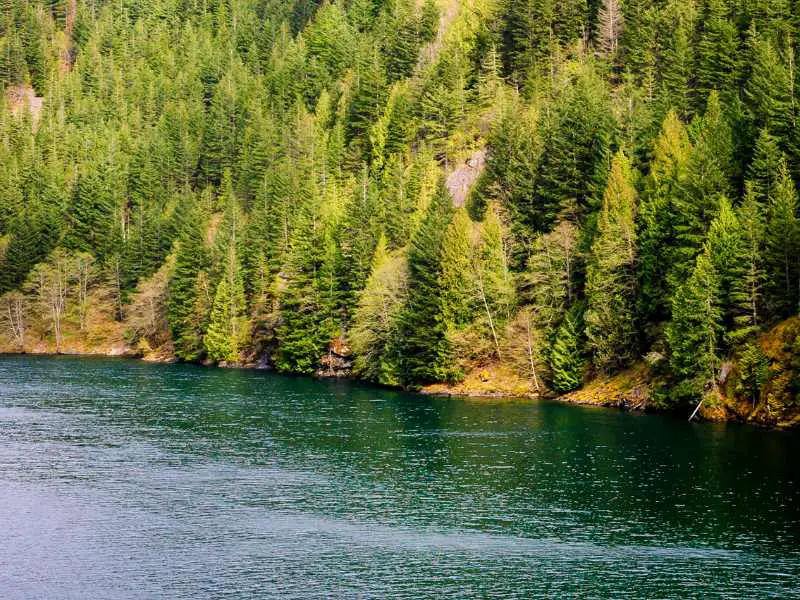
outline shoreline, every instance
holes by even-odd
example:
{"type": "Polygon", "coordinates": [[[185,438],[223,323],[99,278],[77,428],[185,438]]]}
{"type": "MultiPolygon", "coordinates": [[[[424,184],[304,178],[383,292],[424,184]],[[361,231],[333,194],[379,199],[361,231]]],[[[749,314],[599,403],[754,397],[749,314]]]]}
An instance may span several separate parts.
{"type": "MultiPolygon", "coordinates": [[[[583,406],[592,406],[645,414],[679,414],[679,410],[662,408],[652,405],[651,384],[639,366],[614,375],[591,380],[579,389],[560,395],[550,394],[520,389],[518,378],[511,381],[511,386],[504,386],[508,381],[497,381],[490,377],[475,376],[488,372],[485,368],[469,373],[463,383],[454,385],[432,384],[412,391],[426,396],[480,400],[547,400],[583,406]],[[489,385],[473,386],[475,380],[489,385]]],[[[116,345],[104,351],[67,349],[58,353],[41,347],[26,351],[0,350],[0,356],[16,356],[121,358],[155,364],[176,364],[181,362],[173,356],[155,351],[148,354],[143,354],[127,346],[116,345]]],[[[772,422],[746,416],[720,398],[724,404],[702,407],[692,422],[738,423],[759,428],[786,431],[800,427],[800,409],[783,420],[772,422]]],[[[237,363],[235,364],[203,362],[190,364],[208,368],[239,369],[275,371],[272,367],[256,362],[237,363]]],[[[309,376],[318,379],[351,381],[401,391],[400,387],[384,386],[350,375],[327,374],[321,371],[309,376]]],[[[503,365],[494,365],[491,371],[505,373],[503,365]]]]}

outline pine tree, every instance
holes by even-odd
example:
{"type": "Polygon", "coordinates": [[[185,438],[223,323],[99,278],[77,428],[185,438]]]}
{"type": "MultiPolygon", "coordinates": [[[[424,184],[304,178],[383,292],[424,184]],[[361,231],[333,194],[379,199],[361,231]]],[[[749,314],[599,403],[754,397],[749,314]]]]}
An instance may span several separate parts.
{"type": "Polygon", "coordinates": [[[800,224],[797,217],[798,205],[797,191],[789,175],[787,165],[783,162],[778,173],[776,188],[769,207],[766,231],[765,258],[767,277],[769,284],[767,301],[774,314],[787,316],[796,312],[798,305],[798,257],[800,257],[800,224]]]}
{"type": "Polygon", "coordinates": [[[743,228],[729,200],[723,196],[717,214],[710,226],[704,248],[717,274],[718,284],[718,303],[722,316],[724,329],[730,330],[735,326],[741,317],[748,314],[750,306],[747,284],[747,265],[748,249],[743,228]]]}
{"type": "Polygon", "coordinates": [[[704,0],[697,22],[699,26],[695,69],[697,82],[696,109],[701,111],[709,92],[716,91],[727,96],[733,91],[739,68],[737,62],[738,52],[738,32],[735,25],[729,18],[725,0],[704,0]]]}
{"type": "Polygon", "coordinates": [[[667,318],[669,311],[669,300],[667,276],[675,259],[677,240],[677,229],[680,216],[677,204],[685,181],[688,162],[692,149],[685,127],[674,112],[668,112],[654,147],[649,177],[647,178],[639,215],[639,259],[638,263],[639,281],[639,308],[647,321],[657,321],[667,318]]]}
{"type": "Polygon", "coordinates": [[[556,332],[549,358],[549,364],[552,375],[552,387],[557,392],[563,393],[571,391],[579,387],[583,380],[584,361],[581,349],[581,335],[583,324],[581,304],[576,304],[566,315],[556,332]]]}
{"type": "Polygon", "coordinates": [[[502,222],[496,205],[489,204],[482,226],[480,243],[475,254],[475,283],[477,294],[478,311],[482,313],[481,318],[485,321],[494,344],[496,355],[500,358],[500,349],[499,332],[510,318],[515,304],[515,287],[509,269],[505,238],[505,228],[502,222]]]}
{"type": "Polygon", "coordinates": [[[281,322],[276,331],[278,346],[275,362],[278,370],[309,374],[314,372],[335,332],[335,325],[328,281],[331,269],[330,242],[326,225],[320,214],[319,197],[314,195],[304,201],[300,209],[290,242],[290,248],[283,271],[285,289],[280,294],[280,312],[281,322]]]}
{"type": "Polygon", "coordinates": [[[533,238],[539,226],[535,202],[535,191],[539,158],[542,151],[535,113],[522,107],[516,97],[512,97],[511,101],[507,102],[489,136],[486,170],[479,184],[479,192],[482,196],[497,200],[509,214],[513,236],[521,242],[519,252],[515,258],[518,264],[521,260],[525,242],[533,238]]]}
{"type": "Polygon", "coordinates": [[[539,163],[530,221],[536,231],[546,231],[550,229],[561,212],[569,206],[577,207],[579,215],[590,210],[595,190],[595,177],[599,168],[604,168],[614,127],[614,122],[605,99],[607,92],[606,85],[592,74],[583,74],[577,80],[574,87],[566,94],[545,134],[543,141],[543,152],[539,163]]]}
{"type": "Polygon", "coordinates": [[[753,30],[753,53],[750,76],[744,88],[744,97],[747,103],[748,115],[752,127],[756,130],[766,129],[776,136],[784,149],[788,147],[789,135],[793,128],[793,100],[795,83],[788,68],[771,42],[765,36],[757,35],[753,30]]]}
{"type": "Polygon", "coordinates": [[[203,339],[207,319],[206,308],[211,302],[206,271],[209,263],[204,241],[202,225],[203,220],[198,212],[190,212],[185,222],[178,244],[175,266],[170,286],[168,305],[168,319],[174,340],[176,357],[189,362],[199,360],[206,354],[203,339]]]}
{"type": "Polygon", "coordinates": [[[689,115],[692,92],[691,82],[693,74],[694,50],[692,29],[694,14],[691,6],[681,0],[671,0],[663,12],[661,26],[673,28],[670,35],[661,40],[660,65],[659,71],[660,79],[659,100],[664,109],[671,109],[680,115],[689,115]]]}
{"type": "Polygon", "coordinates": [[[577,300],[581,258],[578,243],[578,229],[572,221],[564,220],[551,232],[538,236],[533,246],[526,270],[523,274],[520,285],[520,293],[521,299],[531,304],[536,325],[549,335],[559,326],[567,310],[577,300]]]}
{"type": "Polygon", "coordinates": [[[602,210],[598,224],[598,234],[593,244],[587,270],[586,294],[588,299],[588,305],[585,317],[588,346],[592,350],[594,364],[598,369],[606,370],[623,366],[630,358],[636,344],[635,303],[635,267],[637,248],[635,222],[637,207],[637,197],[630,162],[622,152],[618,152],[613,161],[603,202],[602,210]]]}
{"type": "Polygon", "coordinates": [[[762,129],[755,143],[753,159],[747,171],[748,181],[752,183],[752,190],[756,198],[763,203],[768,203],[774,196],[777,185],[777,178],[782,160],[782,154],[775,139],[767,129],[762,129]]]}
{"type": "Polygon", "coordinates": [[[667,328],[667,337],[671,351],[670,364],[673,374],[680,380],[685,380],[693,384],[695,392],[699,392],[707,382],[717,380],[719,361],[719,337],[722,330],[722,315],[719,305],[719,277],[708,254],[704,253],[698,256],[695,267],[690,277],[676,292],[672,301],[672,319],[667,328]]]}
{"type": "Polygon", "coordinates": [[[96,170],[92,169],[80,174],[76,183],[69,212],[69,219],[71,226],[65,237],[64,243],[68,249],[98,253],[100,255],[108,249],[114,227],[112,220],[113,210],[110,197],[104,181],[96,170]]]}
{"type": "Polygon", "coordinates": [[[752,185],[747,184],[744,199],[737,214],[745,244],[745,272],[742,285],[745,296],[747,309],[735,317],[737,332],[736,338],[745,337],[751,334],[759,325],[763,311],[763,293],[765,281],[765,275],[763,262],[765,227],[765,209],[758,201],[752,185]]]}
{"type": "Polygon", "coordinates": [[[407,275],[405,256],[388,254],[386,238],[382,236],[378,243],[373,257],[371,273],[363,291],[360,296],[350,332],[350,338],[355,358],[354,372],[365,379],[387,385],[398,385],[396,357],[392,353],[392,340],[397,335],[395,330],[398,312],[402,307],[405,297],[407,275]]]}
{"type": "Polygon", "coordinates": [[[234,363],[239,361],[249,333],[243,282],[241,270],[234,244],[230,245],[224,273],[217,286],[213,303],[207,332],[204,339],[204,343],[210,359],[216,362],[225,362],[234,363]]]}
{"type": "Polygon", "coordinates": [[[409,284],[406,304],[398,316],[397,335],[393,345],[398,353],[398,376],[403,385],[412,386],[424,383],[453,379],[458,374],[453,372],[452,349],[446,337],[447,328],[439,295],[439,280],[441,269],[441,247],[444,233],[450,222],[453,212],[448,192],[441,182],[422,222],[411,242],[408,257],[409,284]]]}
{"type": "Polygon", "coordinates": [[[335,236],[336,254],[334,267],[336,280],[336,301],[341,317],[343,327],[346,329],[352,309],[357,303],[358,295],[370,274],[370,258],[373,254],[380,235],[381,224],[384,220],[376,187],[370,178],[366,169],[363,169],[361,183],[353,191],[352,195],[344,209],[344,213],[336,228],[335,236]]]}
{"type": "Polygon", "coordinates": [[[442,317],[447,329],[458,329],[470,323],[475,315],[475,275],[473,271],[472,223],[465,209],[460,207],[455,212],[443,236],[440,253],[440,271],[438,281],[438,293],[440,297],[442,317]]]}
{"type": "Polygon", "coordinates": [[[713,91],[709,96],[706,112],[695,126],[698,132],[696,142],[688,162],[685,184],[676,204],[679,220],[676,226],[678,244],[670,276],[673,289],[687,278],[693,267],[695,258],[700,250],[709,225],[716,213],[721,196],[731,196],[731,181],[733,177],[733,152],[730,126],[722,112],[719,95],[713,91]]]}

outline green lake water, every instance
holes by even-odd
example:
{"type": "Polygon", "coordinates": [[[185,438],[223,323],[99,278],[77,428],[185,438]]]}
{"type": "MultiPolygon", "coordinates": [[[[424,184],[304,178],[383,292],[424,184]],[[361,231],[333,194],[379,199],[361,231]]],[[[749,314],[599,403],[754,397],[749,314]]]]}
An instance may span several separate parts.
{"type": "Polygon", "coordinates": [[[729,598],[800,598],[800,433],[766,431],[734,424],[693,424],[668,416],[639,415],[551,402],[466,400],[424,397],[350,383],[289,377],[258,371],[211,369],[182,365],[154,365],[119,359],[0,357],[0,599],[218,598],[519,598],[544,597],[729,598]]]}

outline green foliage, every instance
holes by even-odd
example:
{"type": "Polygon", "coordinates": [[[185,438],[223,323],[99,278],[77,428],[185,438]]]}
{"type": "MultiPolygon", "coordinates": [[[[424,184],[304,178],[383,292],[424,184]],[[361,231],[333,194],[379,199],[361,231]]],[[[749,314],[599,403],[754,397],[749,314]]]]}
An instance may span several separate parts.
{"type": "Polygon", "coordinates": [[[241,351],[246,343],[250,333],[247,320],[243,280],[240,267],[234,246],[232,244],[229,250],[224,273],[217,286],[207,331],[204,342],[209,358],[217,362],[239,362],[241,351]]]}
{"type": "Polygon", "coordinates": [[[772,310],[783,316],[796,313],[798,305],[798,281],[800,277],[798,258],[800,254],[800,224],[798,220],[798,198],[797,191],[790,177],[784,162],[778,173],[774,194],[769,205],[766,233],[765,250],[765,257],[767,276],[771,292],[769,296],[772,310]]]}
{"type": "Polygon", "coordinates": [[[439,295],[442,258],[442,245],[444,234],[453,216],[449,195],[444,186],[440,184],[420,226],[410,244],[408,258],[408,296],[404,307],[398,316],[398,331],[396,346],[399,355],[398,368],[398,378],[404,385],[411,386],[422,383],[457,379],[459,374],[454,371],[452,348],[447,338],[447,327],[442,300],[439,295]]]}
{"type": "Polygon", "coordinates": [[[681,216],[679,201],[685,182],[687,166],[692,147],[685,128],[674,112],[668,112],[659,135],[655,142],[649,176],[646,178],[639,215],[639,306],[643,317],[649,321],[665,319],[669,313],[668,275],[679,256],[678,232],[681,216]]]}
{"type": "Polygon", "coordinates": [[[636,260],[637,248],[635,221],[638,200],[634,184],[634,178],[629,161],[623,153],[619,151],[613,160],[598,224],[598,234],[593,244],[587,270],[586,296],[588,301],[585,317],[588,346],[592,353],[594,365],[603,371],[626,365],[636,347],[636,328],[635,317],[636,277],[634,269],[636,260]]]}
{"type": "Polygon", "coordinates": [[[291,240],[289,252],[284,269],[285,286],[280,295],[280,312],[283,320],[277,329],[278,347],[275,364],[282,371],[305,373],[313,373],[335,333],[334,305],[335,297],[334,278],[335,244],[330,234],[330,223],[322,218],[319,196],[312,196],[301,206],[291,240]]]}
{"type": "Polygon", "coordinates": [[[738,361],[739,377],[737,384],[737,391],[744,394],[751,399],[754,407],[758,401],[761,391],[769,376],[769,360],[760,347],[756,344],[748,344],[741,354],[738,361]]]}
{"type": "Polygon", "coordinates": [[[583,371],[585,362],[582,350],[583,306],[577,303],[565,316],[563,321],[556,331],[549,358],[549,364],[552,375],[552,386],[555,391],[563,393],[571,391],[579,387],[583,380],[583,371]]]}
{"type": "Polygon", "coordinates": [[[606,168],[605,160],[609,149],[615,126],[608,101],[606,85],[590,71],[581,73],[557,107],[545,129],[530,217],[530,223],[535,231],[546,231],[551,228],[563,210],[572,206],[582,214],[592,211],[595,194],[595,177],[599,170],[606,168]]]}
{"type": "Polygon", "coordinates": [[[456,210],[441,242],[440,257],[440,271],[438,282],[442,318],[447,328],[461,328],[473,320],[476,301],[475,295],[476,283],[473,268],[472,223],[464,208],[456,210]]]}
{"type": "MultiPolygon", "coordinates": [[[[145,0],[99,5],[6,1],[0,31],[0,294],[19,289],[42,337],[61,344],[61,333],[89,342],[86,314],[101,312],[158,345],[186,361],[259,361],[284,371],[312,373],[335,363],[375,382],[410,387],[460,379],[467,370],[497,363],[560,392],[580,386],[588,359],[596,371],[621,369],[649,352],[670,357],[658,367],[674,398],[692,399],[769,326],[797,312],[800,298],[800,231],[796,182],[800,174],[800,119],[796,5],[785,1],[516,0],[447,2],[406,0],[286,1],[179,3],[145,0]],[[92,277],[70,273],[63,320],[46,300],[59,265],[77,269],[92,277]],[[455,207],[446,187],[465,189],[467,208],[455,207]]],[[[767,381],[747,379],[763,390],[767,408],[789,405],[794,390],[789,368],[767,381]]]]}
{"type": "Polygon", "coordinates": [[[400,385],[397,373],[397,358],[393,353],[392,345],[397,336],[398,314],[405,300],[407,277],[405,257],[400,255],[392,255],[388,252],[385,238],[381,236],[373,256],[371,274],[361,295],[354,317],[350,335],[353,350],[357,358],[354,367],[356,373],[365,379],[387,385],[400,385]]]}
{"type": "Polygon", "coordinates": [[[211,294],[206,270],[208,266],[208,258],[204,243],[203,220],[200,214],[189,214],[179,240],[174,271],[170,286],[167,317],[173,334],[176,356],[182,360],[193,361],[201,359],[205,353],[203,335],[206,326],[208,298],[211,294]]]}
{"type": "Polygon", "coordinates": [[[720,285],[720,278],[708,253],[704,252],[697,258],[695,267],[690,277],[676,292],[672,301],[672,318],[667,327],[667,338],[671,349],[670,364],[674,375],[679,379],[692,383],[696,392],[700,392],[706,383],[716,381],[719,363],[719,336],[722,329],[722,311],[719,305],[720,285]]]}

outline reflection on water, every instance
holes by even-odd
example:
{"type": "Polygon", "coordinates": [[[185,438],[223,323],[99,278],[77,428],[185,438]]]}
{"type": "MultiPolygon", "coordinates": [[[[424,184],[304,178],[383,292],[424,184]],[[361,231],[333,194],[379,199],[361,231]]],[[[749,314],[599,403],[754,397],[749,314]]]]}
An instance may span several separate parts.
{"type": "Polygon", "coordinates": [[[691,425],[667,417],[635,415],[548,402],[470,401],[428,398],[346,383],[277,376],[272,373],[157,365],[106,359],[1,357],[0,362],[0,590],[8,598],[432,597],[630,596],[645,597],[791,597],[800,595],[800,435],[730,425],[691,425]]]}

